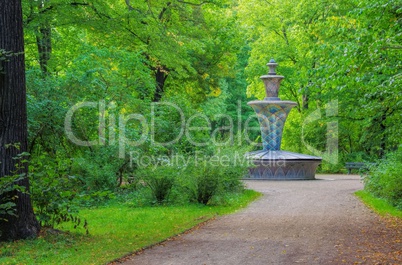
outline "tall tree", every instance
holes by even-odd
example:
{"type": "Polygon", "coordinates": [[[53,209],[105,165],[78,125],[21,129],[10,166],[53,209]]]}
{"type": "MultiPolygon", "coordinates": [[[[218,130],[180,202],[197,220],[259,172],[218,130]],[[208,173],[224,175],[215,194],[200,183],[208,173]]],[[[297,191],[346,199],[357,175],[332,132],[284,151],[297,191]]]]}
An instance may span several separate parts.
{"type": "MultiPolygon", "coordinates": [[[[29,190],[29,181],[27,177],[27,167],[26,163],[16,165],[15,157],[27,150],[27,124],[26,101],[26,83],[25,78],[23,30],[21,0],[0,0],[0,92],[0,178],[13,175],[18,175],[22,176],[16,184],[29,190]]],[[[9,194],[1,194],[1,196],[9,196],[14,199],[15,207],[15,215],[0,216],[0,240],[13,240],[36,236],[39,230],[39,225],[34,215],[29,193],[14,190],[9,194]]]]}

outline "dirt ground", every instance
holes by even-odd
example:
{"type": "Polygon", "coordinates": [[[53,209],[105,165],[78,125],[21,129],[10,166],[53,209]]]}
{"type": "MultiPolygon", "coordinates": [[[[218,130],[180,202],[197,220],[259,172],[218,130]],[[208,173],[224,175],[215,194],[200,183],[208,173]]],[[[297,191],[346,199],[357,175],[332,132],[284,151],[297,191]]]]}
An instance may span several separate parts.
{"type": "Polygon", "coordinates": [[[196,265],[227,264],[251,265],[264,264],[402,264],[402,224],[399,220],[391,218],[381,218],[364,206],[352,193],[364,187],[357,175],[317,175],[317,180],[307,181],[245,181],[247,187],[263,193],[262,197],[244,209],[234,214],[220,217],[187,233],[123,259],[122,263],[127,265],[192,264],[196,265]]]}

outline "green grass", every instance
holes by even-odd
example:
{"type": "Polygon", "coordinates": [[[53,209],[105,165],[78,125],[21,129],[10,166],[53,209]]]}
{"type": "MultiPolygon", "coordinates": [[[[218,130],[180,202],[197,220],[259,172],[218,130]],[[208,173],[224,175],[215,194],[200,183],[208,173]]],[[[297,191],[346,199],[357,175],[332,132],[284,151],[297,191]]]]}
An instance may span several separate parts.
{"type": "Polygon", "coordinates": [[[243,194],[235,196],[230,200],[230,204],[226,206],[208,206],[196,205],[134,208],[126,205],[113,204],[95,209],[84,209],[80,211],[80,216],[88,221],[90,235],[85,235],[84,229],[74,229],[70,226],[66,225],[56,228],[71,232],[52,234],[48,233],[34,240],[22,240],[10,243],[0,243],[0,264],[103,264],[164,240],[168,238],[181,233],[200,223],[218,215],[231,213],[243,207],[260,196],[256,191],[246,190],[243,194]]]}
{"type": "Polygon", "coordinates": [[[388,215],[395,216],[401,218],[402,218],[402,211],[397,209],[389,203],[384,199],[378,198],[373,196],[373,195],[366,191],[362,190],[355,192],[356,196],[360,198],[364,203],[380,215],[383,216],[388,215]]]}

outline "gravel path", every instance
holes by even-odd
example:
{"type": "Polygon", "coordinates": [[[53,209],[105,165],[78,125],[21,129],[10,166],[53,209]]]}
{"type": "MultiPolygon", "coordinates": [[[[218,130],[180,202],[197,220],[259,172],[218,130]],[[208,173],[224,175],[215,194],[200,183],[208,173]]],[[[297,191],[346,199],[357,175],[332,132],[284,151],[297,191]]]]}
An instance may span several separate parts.
{"type": "Polygon", "coordinates": [[[368,209],[354,196],[352,192],[364,188],[359,176],[351,175],[318,175],[317,180],[309,181],[245,181],[248,187],[263,193],[262,198],[254,202],[248,207],[234,214],[221,217],[207,223],[199,228],[135,255],[127,258],[123,264],[130,265],[149,265],[169,264],[173,265],[206,264],[237,264],[241,265],[252,264],[352,264],[359,261],[356,257],[356,251],[364,252],[364,247],[357,249],[359,245],[355,243],[361,234],[371,230],[378,222],[378,217],[368,209]]]}

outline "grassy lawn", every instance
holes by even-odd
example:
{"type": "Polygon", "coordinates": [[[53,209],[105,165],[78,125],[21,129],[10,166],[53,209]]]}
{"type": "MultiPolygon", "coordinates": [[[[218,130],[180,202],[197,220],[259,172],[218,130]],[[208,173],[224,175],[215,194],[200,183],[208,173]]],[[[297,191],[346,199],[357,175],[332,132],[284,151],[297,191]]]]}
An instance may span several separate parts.
{"type": "Polygon", "coordinates": [[[11,243],[0,243],[0,264],[104,264],[145,247],[149,246],[181,233],[200,223],[218,215],[231,213],[243,207],[260,196],[256,191],[246,190],[243,194],[233,198],[229,206],[208,206],[196,205],[136,208],[125,205],[113,204],[103,207],[91,209],[84,209],[80,211],[80,216],[88,221],[89,227],[89,235],[85,235],[84,229],[80,230],[67,225],[56,227],[58,229],[71,232],[53,233],[48,232],[33,240],[23,240],[11,243]]]}
{"type": "Polygon", "coordinates": [[[372,195],[366,191],[362,190],[360,190],[355,193],[357,197],[358,197],[369,207],[382,216],[388,215],[395,216],[401,218],[402,218],[402,211],[394,207],[385,200],[386,199],[377,198],[372,195]]]}

